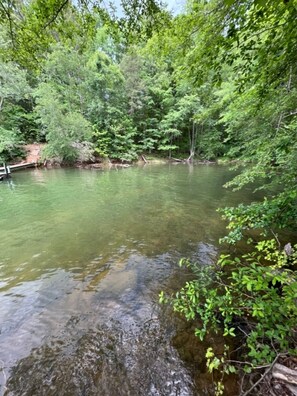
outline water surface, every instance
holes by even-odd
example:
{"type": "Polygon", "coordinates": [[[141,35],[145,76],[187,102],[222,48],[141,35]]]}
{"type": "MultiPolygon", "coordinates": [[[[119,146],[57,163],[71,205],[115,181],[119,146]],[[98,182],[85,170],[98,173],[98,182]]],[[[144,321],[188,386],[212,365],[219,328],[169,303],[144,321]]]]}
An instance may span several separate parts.
{"type": "MultiPolygon", "coordinates": [[[[0,184],[0,368],[1,394],[24,395],[207,395],[210,389],[193,382],[193,374],[182,356],[172,343],[172,338],[178,336],[176,321],[166,307],[158,306],[158,294],[161,289],[177,290],[189,275],[177,266],[179,258],[186,256],[206,265],[217,256],[218,239],[224,235],[225,226],[216,211],[218,207],[249,201],[251,191],[246,190],[235,194],[221,187],[233,176],[226,168],[217,166],[155,165],[108,171],[99,171],[64,169],[52,170],[39,169],[14,174],[11,181],[0,184]]],[[[198,351],[193,358],[202,361],[198,351]]]]}

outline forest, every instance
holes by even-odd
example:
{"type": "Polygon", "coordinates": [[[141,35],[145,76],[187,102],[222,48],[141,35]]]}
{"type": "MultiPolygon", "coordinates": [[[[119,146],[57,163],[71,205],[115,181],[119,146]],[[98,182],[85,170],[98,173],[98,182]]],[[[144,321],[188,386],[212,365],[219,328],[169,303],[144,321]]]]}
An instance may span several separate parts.
{"type": "Polygon", "coordinates": [[[263,200],[244,205],[219,209],[227,225],[228,234],[222,239],[222,246],[229,246],[214,265],[204,269],[184,259],[180,264],[191,267],[196,277],[174,296],[160,295],[160,301],[168,303],[189,320],[201,319],[195,333],[202,341],[210,331],[223,333],[226,339],[224,353],[208,348],[206,357],[208,370],[215,373],[216,395],[224,394],[223,376],[236,374],[241,381],[241,394],[273,394],[270,377],[282,373],[284,381],[290,388],[297,384],[296,362],[297,286],[296,270],[297,262],[296,227],[297,207],[297,0],[187,0],[181,13],[173,16],[162,2],[155,0],[122,0],[120,14],[112,4],[107,6],[103,1],[72,0],[2,0],[0,7],[0,162],[12,163],[23,157],[23,144],[44,142],[43,160],[68,165],[77,162],[107,161],[130,162],[154,156],[183,161],[220,161],[231,165],[238,170],[238,175],[225,186],[236,190],[248,185],[263,191],[263,200]],[[238,243],[246,246],[247,253],[240,254],[236,249],[238,243]],[[237,340],[238,348],[233,352],[228,344],[237,340]]]}

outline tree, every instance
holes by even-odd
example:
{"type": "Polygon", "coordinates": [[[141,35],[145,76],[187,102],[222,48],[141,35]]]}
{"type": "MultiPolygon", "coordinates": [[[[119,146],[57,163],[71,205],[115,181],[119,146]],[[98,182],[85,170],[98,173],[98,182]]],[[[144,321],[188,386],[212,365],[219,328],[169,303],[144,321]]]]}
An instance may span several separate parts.
{"type": "Polygon", "coordinates": [[[31,91],[27,82],[26,76],[26,72],[20,68],[15,64],[11,62],[1,62],[0,73],[0,113],[3,109],[6,101],[13,102],[17,102],[21,100],[29,97],[31,91]]]}
{"type": "Polygon", "coordinates": [[[47,84],[40,84],[36,92],[36,101],[37,105],[35,110],[37,114],[39,121],[43,127],[45,136],[48,143],[46,148],[43,154],[46,159],[53,159],[59,162],[66,162],[70,163],[75,161],[79,156],[77,143],[90,140],[91,132],[91,124],[84,118],[82,114],[76,111],[70,110],[63,104],[59,95],[55,90],[47,84]]]}
{"type": "Polygon", "coordinates": [[[176,148],[172,140],[181,133],[178,130],[172,127],[168,118],[171,107],[175,101],[172,86],[172,79],[166,65],[157,66],[152,59],[144,56],[139,49],[138,54],[135,50],[124,57],[121,63],[122,72],[125,78],[125,90],[128,100],[128,111],[131,118],[137,129],[137,142],[142,150],[150,152],[159,150],[170,151],[176,148]]]}
{"type": "Polygon", "coordinates": [[[65,44],[71,43],[75,47],[85,48],[89,40],[95,34],[95,26],[98,16],[94,13],[80,11],[68,0],[50,0],[46,2],[42,0],[31,0],[28,2],[15,0],[11,1],[4,0],[0,2],[0,14],[2,17],[0,23],[6,32],[6,43],[5,48],[1,48],[3,56],[7,60],[12,60],[31,71],[35,72],[40,70],[41,65],[52,45],[58,42],[65,44]]]}
{"type": "Polygon", "coordinates": [[[45,156],[61,161],[72,162],[78,157],[77,143],[91,140],[92,130],[90,122],[86,118],[89,100],[88,85],[88,80],[92,74],[86,65],[88,59],[74,50],[70,50],[61,46],[56,46],[48,57],[46,61],[40,83],[35,91],[36,106],[35,111],[39,121],[43,128],[43,133],[48,143],[45,156]]]}
{"type": "Polygon", "coordinates": [[[22,141],[21,128],[21,121],[25,114],[24,109],[20,106],[20,102],[28,100],[30,97],[31,91],[26,78],[26,72],[18,67],[17,65],[11,62],[8,63],[0,61],[0,120],[1,124],[0,143],[0,161],[8,161],[23,154],[20,145],[22,141]]]}
{"type": "MultiPolygon", "coordinates": [[[[206,114],[214,114],[214,126],[222,130],[229,156],[241,160],[240,165],[243,171],[227,185],[236,188],[258,181],[266,195],[262,201],[223,210],[223,215],[228,221],[229,235],[223,240],[233,243],[242,240],[248,243],[251,253],[237,258],[222,256],[215,267],[205,271],[198,266],[193,266],[197,279],[188,283],[172,301],[174,308],[190,319],[200,317],[203,326],[196,331],[201,338],[211,329],[222,330],[225,336],[242,336],[240,353],[234,364],[227,356],[219,357],[209,350],[207,357],[209,369],[220,368],[227,374],[243,367],[247,373],[273,363],[282,353],[293,354],[296,325],[296,274],[292,265],[296,264],[296,246],[280,233],[283,229],[295,231],[297,218],[296,165],[297,148],[296,143],[296,85],[297,81],[296,56],[296,31],[292,32],[296,13],[296,2],[219,1],[195,2],[190,3],[191,14],[187,17],[190,23],[183,34],[189,37],[181,47],[185,52],[183,64],[178,67],[185,72],[188,80],[199,88],[209,83],[214,92],[214,103],[207,103],[201,114],[197,113],[197,119],[203,120],[206,114]]],[[[217,394],[222,394],[221,384],[217,390],[217,394]]]]}

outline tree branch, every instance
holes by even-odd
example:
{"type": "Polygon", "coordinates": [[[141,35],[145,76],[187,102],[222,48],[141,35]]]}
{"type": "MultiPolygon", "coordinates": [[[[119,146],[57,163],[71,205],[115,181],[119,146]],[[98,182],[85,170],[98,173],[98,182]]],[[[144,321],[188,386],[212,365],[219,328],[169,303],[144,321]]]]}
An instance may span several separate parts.
{"type": "Polygon", "coordinates": [[[251,391],[257,387],[271,371],[279,358],[281,355],[282,354],[277,354],[277,355],[272,363],[269,367],[256,383],[254,383],[252,387],[242,394],[241,396],[246,396],[251,393],[251,391]]]}
{"type": "Polygon", "coordinates": [[[9,7],[6,9],[2,1],[0,1],[0,6],[3,12],[6,16],[8,20],[9,24],[9,29],[10,35],[12,42],[13,48],[15,48],[15,39],[13,29],[13,21],[11,15],[11,9],[10,11],[9,7]]]}
{"type": "Polygon", "coordinates": [[[69,0],[65,0],[58,9],[50,20],[51,21],[49,21],[44,25],[44,29],[45,29],[53,23],[54,23],[57,18],[65,6],[68,4],[69,0]]]}

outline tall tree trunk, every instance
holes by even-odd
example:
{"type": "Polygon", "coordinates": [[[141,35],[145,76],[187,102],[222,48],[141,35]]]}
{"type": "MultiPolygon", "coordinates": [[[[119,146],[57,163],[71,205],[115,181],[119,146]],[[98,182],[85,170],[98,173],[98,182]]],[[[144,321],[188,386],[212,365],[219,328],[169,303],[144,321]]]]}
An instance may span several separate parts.
{"type": "Polygon", "coordinates": [[[187,162],[191,162],[192,161],[194,156],[195,156],[195,152],[197,136],[197,125],[196,127],[194,120],[192,124],[192,128],[191,133],[189,130],[189,138],[190,150],[190,154],[187,160],[187,162]]]}

